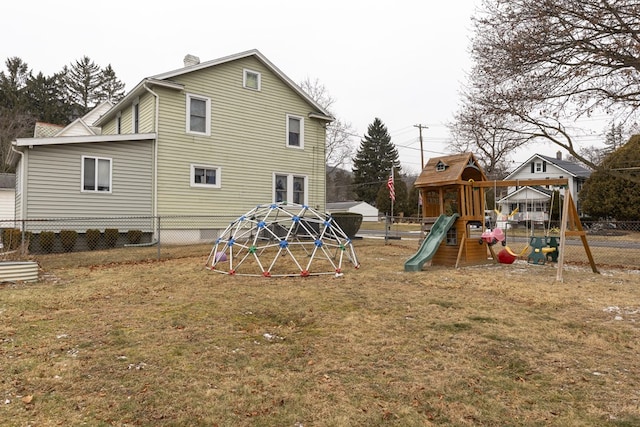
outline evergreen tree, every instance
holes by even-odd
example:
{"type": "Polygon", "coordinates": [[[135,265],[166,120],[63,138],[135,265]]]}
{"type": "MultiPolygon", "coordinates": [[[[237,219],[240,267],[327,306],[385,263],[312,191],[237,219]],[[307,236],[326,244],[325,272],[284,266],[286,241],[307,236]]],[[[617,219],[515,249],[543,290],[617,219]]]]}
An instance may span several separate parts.
{"type": "Polygon", "coordinates": [[[21,109],[25,107],[26,101],[24,94],[24,90],[27,82],[30,76],[30,72],[26,63],[17,57],[7,58],[5,63],[7,70],[7,74],[0,70],[0,106],[10,109],[21,109]]]}
{"type": "Polygon", "coordinates": [[[605,157],[601,168],[593,172],[580,192],[580,199],[583,211],[594,218],[611,218],[623,221],[630,220],[637,220],[640,216],[640,186],[630,185],[623,172],[630,168],[640,168],[640,135],[634,135],[626,144],[605,157]]]}
{"type": "Polygon", "coordinates": [[[610,129],[606,132],[605,137],[606,153],[609,153],[619,148],[624,144],[623,137],[623,127],[622,123],[616,124],[612,121],[610,129]]]}
{"type": "Polygon", "coordinates": [[[122,81],[118,79],[111,65],[110,64],[101,71],[101,83],[96,92],[97,99],[101,101],[108,100],[115,103],[121,100],[125,95],[125,90],[124,92],[125,85],[122,81]]]}
{"type": "Polygon", "coordinates": [[[94,63],[88,56],[84,56],[69,67],[65,66],[63,69],[65,80],[67,95],[70,102],[76,109],[76,114],[81,117],[99,102],[98,91],[102,83],[101,71],[99,66],[94,63]]]}
{"type": "Polygon", "coordinates": [[[376,206],[377,194],[381,185],[385,184],[391,172],[393,166],[399,177],[401,170],[398,151],[392,143],[386,127],[379,118],[375,118],[373,123],[368,126],[368,129],[353,159],[353,175],[354,191],[358,199],[376,206]]]}
{"type": "Polygon", "coordinates": [[[55,124],[64,125],[68,124],[70,120],[70,109],[66,100],[63,95],[63,88],[59,75],[55,75],[51,77],[46,77],[40,72],[35,77],[31,77],[27,82],[25,90],[28,105],[28,109],[32,116],[39,121],[55,124]]]}

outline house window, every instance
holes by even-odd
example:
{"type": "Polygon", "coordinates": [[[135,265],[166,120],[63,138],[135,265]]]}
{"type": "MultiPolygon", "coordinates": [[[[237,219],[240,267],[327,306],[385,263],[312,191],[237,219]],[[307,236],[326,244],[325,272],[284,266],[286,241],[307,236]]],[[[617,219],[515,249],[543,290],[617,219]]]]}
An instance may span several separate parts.
{"type": "Polygon", "coordinates": [[[111,181],[112,173],[112,160],[108,158],[103,158],[84,156],[82,158],[82,191],[87,192],[111,192],[112,185],[111,181]]]}
{"type": "Polygon", "coordinates": [[[535,172],[542,172],[542,162],[536,162],[535,165],[535,172]]]}
{"type": "Polygon", "coordinates": [[[304,136],[303,134],[304,122],[302,117],[287,115],[287,147],[304,148],[304,136]]]}
{"type": "Polygon", "coordinates": [[[122,122],[121,118],[121,114],[122,113],[118,112],[116,118],[116,132],[117,134],[121,134],[121,126],[122,122]]]}
{"type": "Polygon", "coordinates": [[[199,165],[191,164],[191,187],[197,187],[220,188],[220,168],[215,166],[211,166],[199,165]]]}
{"type": "Polygon", "coordinates": [[[274,174],[274,202],[278,203],[281,202],[290,202],[303,205],[308,203],[307,196],[307,177],[303,176],[286,174],[274,174]]]}
{"type": "Polygon", "coordinates": [[[132,133],[138,133],[139,131],[139,101],[137,100],[133,102],[132,109],[132,133]]]}
{"type": "Polygon", "coordinates": [[[187,123],[186,132],[203,135],[210,136],[210,99],[208,98],[187,94],[186,112],[186,119],[187,123]]]}
{"type": "Polygon", "coordinates": [[[243,69],[243,87],[259,91],[261,90],[261,74],[258,72],[246,69],[243,69]]]}

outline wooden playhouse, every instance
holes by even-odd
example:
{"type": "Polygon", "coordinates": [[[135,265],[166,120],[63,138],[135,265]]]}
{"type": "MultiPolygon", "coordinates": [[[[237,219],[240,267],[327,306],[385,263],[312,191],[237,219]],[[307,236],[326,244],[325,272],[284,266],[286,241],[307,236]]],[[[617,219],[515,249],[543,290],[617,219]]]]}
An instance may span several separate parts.
{"type": "MultiPolygon", "coordinates": [[[[458,266],[484,263],[489,260],[488,251],[491,252],[491,259],[496,262],[496,256],[490,245],[483,244],[477,233],[484,229],[485,195],[485,188],[533,186],[558,186],[566,188],[568,182],[567,178],[489,181],[472,153],[463,153],[429,159],[414,185],[419,189],[422,200],[423,232],[429,232],[415,255],[405,262],[405,271],[420,271],[425,262],[431,260],[432,265],[458,266]]],[[[579,237],[593,272],[599,273],[592,255],[574,202],[570,192],[564,192],[560,225],[557,281],[562,281],[562,272],[564,260],[564,246],[567,237],[579,237]]]]}
{"type": "Polygon", "coordinates": [[[487,262],[487,247],[478,243],[477,237],[470,241],[471,231],[482,227],[484,219],[485,201],[484,188],[472,185],[478,182],[487,181],[485,174],[472,153],[462,153],[429,159],[414,185],[419,189],[422,199],[423,231],[428,231],[440,216],[444,215],[448,217],[457,216],[431,258],[432,265],[454,265],[475,264],[487,262]]]}

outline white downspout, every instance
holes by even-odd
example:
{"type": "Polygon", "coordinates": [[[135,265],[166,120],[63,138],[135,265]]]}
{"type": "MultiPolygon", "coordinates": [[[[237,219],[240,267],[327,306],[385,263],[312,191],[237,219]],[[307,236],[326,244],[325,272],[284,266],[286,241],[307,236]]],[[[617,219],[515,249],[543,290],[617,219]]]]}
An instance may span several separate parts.
{"type": "Polygon", "coordinates": [[[153,176],[153,216],[157,218],[158,212],[158,185],[157,181],[158,177],[158,134],[159,128],[158,124],[159,110],[159,96],[147,86],[146,82],[143,86],[147,91],[155,97],[155,111],[154,130],[155,134],[154,149],[153,176]]]}
{"type": "MultiPolygon", "coordinates": [[[[24,183],[25,163],[24,165],[25,159],[23,151],[16,150],[13,144],[11,144],[11,150],[16,153],[19,154],[21,158],[20,162],[21,166],[20,171],[20,188],[19,190],[21,195],[20,214],[20,220],[26,219],[25,216],[25,210],[26,206],[25,202],[24,183]]],[[[14,196],[14,205],[15,203],[15,194],[14,196]]],[[[15,214],[15,207],[14,209],[14,216],[15,214]]],[[[14,218],[14,222],[17,218],[14,218]]]]}

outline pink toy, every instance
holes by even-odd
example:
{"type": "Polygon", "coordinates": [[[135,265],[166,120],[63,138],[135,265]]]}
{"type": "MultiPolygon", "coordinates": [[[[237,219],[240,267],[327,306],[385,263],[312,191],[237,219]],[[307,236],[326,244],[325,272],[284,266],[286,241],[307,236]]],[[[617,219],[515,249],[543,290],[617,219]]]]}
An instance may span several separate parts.
{"type": "Polygon", "coordinates": [[[487,230],[482,233],[481,238],[483,241],[489,245],[493,245],[499,242],[504,242],[505,236],[503,230],[499,228],[492,230],[487,230]]]}

